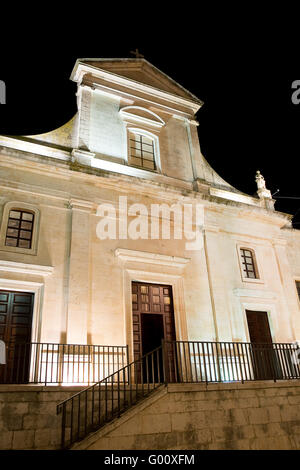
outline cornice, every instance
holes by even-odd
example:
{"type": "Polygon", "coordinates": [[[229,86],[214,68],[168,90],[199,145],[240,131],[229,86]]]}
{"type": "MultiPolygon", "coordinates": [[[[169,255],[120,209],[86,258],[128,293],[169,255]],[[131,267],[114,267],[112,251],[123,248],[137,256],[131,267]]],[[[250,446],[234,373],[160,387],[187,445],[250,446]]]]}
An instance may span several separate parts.
{"type": "Polygon", "coordinates": [[[51,275],[53,273],[54,269],[52,266],[48,266],[33,264],[22,263],[10,261],[0,260],[0,271],[19,273],[32,275],[47,276],[51,275]]]}
{"type": "MultiPolygon", "coordinates": [[[[0,161],[0,166],[11,167],[17,165],[19,169],[25,169],[38,174],[51,176],[65,180],[76,178],[87,181],[89,179],[101,187],[109,188],[123,192],[130,192],[137,191],[141,194],[158,199],[169,201],[190,201],[203,204],[210,210],[221,214],[225,209],[234,216],[254,219],[280,227],[284,224],[290,223],[292,216],[276,211],[269,211],[261,207],[214,196],[206,193],[194,191],[192,183],[142,170],[133,169],[135,174],[124,174],[124,169],[133,170],[129,167],[93,158],[93,161],[100,162],[98,167],[81,165],[76,163],[56,161],[49,158],[45,159],[41,156],[33,154],[27,154],[17,151],[15,155],[7,155],[4,161],[0,161]],[[123,173],[114,171],[116,165],[123,169],[123,173]]],[[[65,199],[67,193],[53,191],[53,197],[65,199]]],[[[37,186],[35,192],[46,194],[43,189],[37,186]]],[[[10,187],[8,182],[4,182],[2,187],[10,187]]],[[[19,183],[11,188],[18,190],[19,183]]],[[[30,185],[29,191],[33,193],[33,185],[30,185]]],[[[26,190],[25,186],[19,190],[26,190]]]]}
{"type": "Polygon", "coordinates": [[[156,253],[144,252],[119,248],[115,250],[115,256],[121,260],[121,261],[136,262],[151,264],[167,266],[171,267],[184,268],[192,260],[189,258],[184,258],[164,255],[156,253]]]}

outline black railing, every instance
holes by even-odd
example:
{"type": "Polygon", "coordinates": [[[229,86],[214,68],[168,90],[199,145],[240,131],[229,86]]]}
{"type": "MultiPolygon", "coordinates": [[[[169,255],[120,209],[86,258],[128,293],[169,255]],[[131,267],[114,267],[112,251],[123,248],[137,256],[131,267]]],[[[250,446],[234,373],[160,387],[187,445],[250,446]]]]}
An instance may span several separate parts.
{"type": "Polygon", "coordinates": [[[87,436],[91,431],[96,430],[115,418],[155,390],[163,383],[210,383],[243,382],[262,380],[287,380],[300,379],[300,365],[299,348],[293,344],[254,344],[250,343],[163,341],[161,347],[122,368],[95,384],[85,389],[61,403],[57,407],[57,412],[62,414],[62,448],[69,448],[73,444],[87,436]]]}
{"type": "Polygon", "coordinates": [[[0,383],[5,384],[24,384],[28,383],[37,384],[87,384],[94,383],[111,374],[128,364],[128,346],[120,346],[87,345],[67,344],[45,343],[10,343],[6,345],[6,365],[0,365],[0,383]]]}
{"type": "Polygon", "coordinates": [[[192,342],[177,341],[165,343],[166,353],[167,382],[172,383],[207,383],[230,382],[243,382],[263,380],[287,380],[300,379],[300,361],[298,357],[299,350],[295,344],[262,344],[217,342],[192,342]]]}
{"type": "Polygon", "coordinates": [[[62,415],[62,440],[61,444],[63,449],[68,448],[75,442],[80,440],[87,436],[92,431],[100,428],[143,399],[159,387],[164,381],[165,374],[163,356],[163,349],[162,346],[152,352],[129,364],[97,383],[85,389],[66,400],[60,403],[57,407],[57,413],[62,415]]]}

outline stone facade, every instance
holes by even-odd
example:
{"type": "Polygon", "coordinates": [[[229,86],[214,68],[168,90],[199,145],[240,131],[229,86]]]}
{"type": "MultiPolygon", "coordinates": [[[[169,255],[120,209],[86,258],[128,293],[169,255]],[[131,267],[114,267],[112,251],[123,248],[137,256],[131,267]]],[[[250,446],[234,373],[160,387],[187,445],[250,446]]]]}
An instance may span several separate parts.
{"type": "MultiPolygon", "coordinates": [[[[137,449],[152,450],[298,450],[300,446],[300,381],[275,383],[269,382],[260,382],[244,384],[194,385],[179,384],[161,388],[151,396],[103,428],[73,446],[73,450],[133,450],[137,449]]],[[[54,450],[60,448],[61,432],[61,415],[56,415],[56,405],[81,389],[77,387],[2,386],[0,388],[0,450],[54,450]]]]}
{"type": "Polygon", "coordinates": [[[1,227],[0,248],[0,289],[35,292],[32,332],[32,341],[63,343],[128,345],[131,359],[133,341],[131,299],[131,280],[172,285],[173,290],[176,336],[177,340],[222,341],[249,341],[246,309],[268,312],[273,342],[292,342],[300,338],[300,310],[295,281],[300,279],[300,232],[291,228],[291,216],[274,211],[267,192],[255,197],[242,194],[216,174],[202,155],[197,134],[196,112],[200,109],[202,102],[144,60],[78,60],[70,78],[78,83],[78,113],[66,126],[43,135],[13,138],[3,136],[0,140],[0,214],[1,227]],[[120,222],[119,196],[127,196],[128,204],[186,204],[202,206],[204,221],[200,228],[201,248],[197,251],[188,251],[185,239],[134,240],[121,238],[100,240],[96,233],[99,220],[97,211],[100,204],[110,204],[116,209],[115,221],[120,222]],[[34,252],[5,247],[7,204],[30,208],[40,215],[34,252]],[[133,167],[128,160],[128,132],[131,128],[150,133],[158,141],[157,172],[133,167]],[[245,279],[242,274],[238,247],[254,249],[259,273],[259,279],[245,279]]]}
{"type": "MultiPolygon", "coordinates": [[[[290,343],[300,339],[300,307],[296,284],[300,279],[300,232],[292,228],[291,216],[275,211],[272,197],[261,174],[257,172],[258,195],[250,196],[235,189],[213,170],[202,154],[198,138],[196,114],[203,104],[200,100],[143,59],[83,59],[76,62],[71,78],[78,86],[77,96],[78,112],[71,121],[57,130],[41,135],[17,137],[0,136],[0,291],[35,293],[31,333],[31,342],[128,346],[129,360],[133,359],[133,330],[131,288],[133,281],[172,286],[176,340],[250,342],[246,311],[267,312],[273,342],[290,343]],[[194,218],[183,238],[157,236],[145,238],[125,236],[122,201],[126,198],[128,208],[138,204],[149,209],[153,205],[182,208],[184,204],[201,214],[201,223],[194,218]],[[35,215],[31,249],[9,246],[6,242],[9,213],[13,209],[24,209],[35,215]],[[152,142],[154,168],[133,164],[130,135],[143,136],[152,142]],[[110,206],[109,222],[117,228],[116,236],[104,239],[99,236],[100,209],[110,206]],[[239,250],[246,249],[254,253],[257,277],[245,278],[239,250]],[[189,235],[198,235],[198,249],[190,249],[189,235]]],[[[277,385],[271,384],[211,386],[207,391],[204,387],[171,386],[139,407],[139,414],[126,414],[117,425],[96,441],[86,445],[90,448],[215,448],[257,449],[262,448],[299,448],[299,383],[277,385]]],[[[72,393],[66,389],[21,389],[0,389],[1,427],[0,445],[5,449],[57,448],[60,418],[55,415],[55,405],[72,393]]],[[[175,230],[175,218],[162,211],[150,219],[149,213],[140,220],[140,224],[157,222],[160,229],[167,223],[175,230]]],[[[130,212],[127,223],[135,222],[135,212],[130,212]]]]}
{"type": "Polygon", "coordinates": [[[79,391],[83,387],[53,387],[31,386],[8,386],[0,385],[0,450],[50,450],[59,449],[61,444],[61,415],[56,415],[56,405],[79,391]]]}
{"type": "Polygon", "coordinates": [[[123,449],[134,450],[138,449],[149,450],[298,450],[300,445],[300,381],[282,382],[277,384],[266,382],[259,383],[210,385],[171,385],[160,391],[121,417],[74,446],[73,450],[108,450],[123,449]]]}

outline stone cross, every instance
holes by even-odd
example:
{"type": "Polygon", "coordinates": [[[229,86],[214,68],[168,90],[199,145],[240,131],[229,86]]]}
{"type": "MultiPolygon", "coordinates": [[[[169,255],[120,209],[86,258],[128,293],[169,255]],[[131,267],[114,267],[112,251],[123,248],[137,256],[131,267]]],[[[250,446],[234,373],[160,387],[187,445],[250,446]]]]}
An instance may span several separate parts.
{"type": "Polygon", "coordinates": [[[130,52],[133,56],[134,54],[136,58],[144,58],[144,55],[141,54],[138,49],[135,49],[135,51],[130,51],[130,52]]]}

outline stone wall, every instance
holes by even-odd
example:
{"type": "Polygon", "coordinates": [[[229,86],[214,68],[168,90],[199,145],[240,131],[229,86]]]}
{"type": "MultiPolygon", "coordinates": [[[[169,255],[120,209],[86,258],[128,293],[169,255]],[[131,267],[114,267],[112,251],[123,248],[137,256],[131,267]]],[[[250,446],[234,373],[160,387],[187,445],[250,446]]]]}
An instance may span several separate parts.
{"type": "Polygon", "coordinates": [[[105,450],[125,449],[176,450],[300,450],[300,381],[276,383],[267,382],[243,384],[197,385],[171,385],[162,389],[109,425],[93,434],[80,443],[75,445],[72,449],[105,450]]]}
{"type": "Polygon", "coordinates": [[[0,450],[14,450],[45,449],[52,450],[60,448],[61,430],[61,415],[56,415],[56,405],[67,398],[81,390],[83,387],[58,387],[26,386],[0,385],[0,450]]]}

